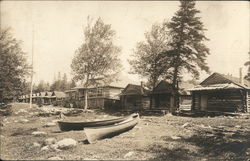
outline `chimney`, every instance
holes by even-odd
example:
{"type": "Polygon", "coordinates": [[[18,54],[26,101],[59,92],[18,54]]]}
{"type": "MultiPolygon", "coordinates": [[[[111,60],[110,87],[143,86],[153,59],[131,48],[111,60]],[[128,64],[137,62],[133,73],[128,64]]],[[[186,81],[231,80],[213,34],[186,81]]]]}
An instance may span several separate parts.
{"type": "Polygon", "coordinates": [[[141,94],[143,94],[143,81],[141,81],[141,94]]]}
{"type": "Polygon", "coordinates": [[[242,68],[239,68],[239,83],[243,85],[245,83],[243,81],[242,68]]]}

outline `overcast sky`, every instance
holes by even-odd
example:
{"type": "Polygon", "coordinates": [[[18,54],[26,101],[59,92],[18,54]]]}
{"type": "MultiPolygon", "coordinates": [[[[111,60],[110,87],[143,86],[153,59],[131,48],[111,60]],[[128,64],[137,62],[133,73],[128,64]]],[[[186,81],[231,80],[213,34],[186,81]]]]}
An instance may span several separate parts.
{"type": "MultiPolygon", "coordinates": [[[[153,23],[157,22],[161,23],[165,19],[170,20],[171,18],[178,9],[179,5],[178,1],[116,1],[105,1],[101,2],[95,1],[91,2],[87,1],[77,1],[73,2],[67,1],[1,1],[1,28],[12,27],[11,33],[18,39],[23,41],[22,45],[23,49],[27,54],[29,62],[31,62],[32,36],[32,26],[34,26],[34,69],[35,73],[33,81],[37,82],[41,79],[52,82],[56,72],[66,73],[70,78],[70,65],[75,51],[83,41],[83,29],[86,24],[88,15],[94,18],[102,17],[105,23],[110,24],[117,33],[115,43],[122,47],[121,58],[124,69],[122,75],[122,79],[128,78],[128,81],[140,81],[139,78],[133,75],[128,75],[129,67],[127,60],[133,52],[133,49],[138,41],[144,40],[144,33],[150,29],[153,23]]],[[[239,77],[239,68],[242,67],[248,58],[250,33],[249,14],[250,3],[247,1],[243,2],[227,1],[197,1],[196,8],[200,10],[203,23],[207,29],[206,35],[210,40],[207,44],[211,51],[211,55],[208,57],[207,62],[212,72],[217,72],[227,74],[229,73],[235,76],[239,77]]],[[[207,78],[207,74],[202,73],[201,79],[207,78]]],[[[246,67],[242,70],[246,73],[246,67]]]]}

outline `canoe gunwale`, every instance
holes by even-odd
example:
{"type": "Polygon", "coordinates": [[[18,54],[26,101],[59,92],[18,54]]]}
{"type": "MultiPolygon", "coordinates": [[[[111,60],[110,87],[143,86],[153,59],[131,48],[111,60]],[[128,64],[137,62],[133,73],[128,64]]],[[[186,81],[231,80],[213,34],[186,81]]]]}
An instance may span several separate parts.
{"type": "Polygon", "coordinates": [[[104,120],[95,121],[83,122],[62,121],[58,121],[58,124],[61,131],[79,130],[83,130],[86,127],[94,127],[107,126],[112,125],[116,123],[122,122],[126,120],[131,117],[135,116],[136,114],[132,113],[134,114],[129,115],[125,117],[121,117],[112,119],[104,120]]]}

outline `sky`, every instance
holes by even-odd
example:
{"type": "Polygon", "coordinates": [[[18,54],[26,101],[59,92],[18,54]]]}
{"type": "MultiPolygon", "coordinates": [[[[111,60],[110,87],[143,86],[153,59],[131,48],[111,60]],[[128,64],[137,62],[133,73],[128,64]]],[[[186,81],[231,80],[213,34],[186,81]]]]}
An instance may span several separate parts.
{"type": "MultiPolygon", "coordinates": [[[[88,15],[95,19],[101,17],[106,24],[111,24],[113,29],[116,31],[115,44],[122,48],[120,55],[123,66],[123,70],[121,74],[121,79],[127,83],[139,83],[142,79],[136,75],[128,74],[130,67],[127,60],[130,59],[137,42],[145,40],[144,33],[150,30],[153,23],[161,23],[165,19],[170,21],[179,7],[179,1],[81,1],[1,1],[1,28],[11,27],[11,32],[15,38],[22,41],[22,49],[26,52],[29,63],[31,63],[32,43],[32,33],[34,33],[34,82],[37,83],[42,79],[51,83],[54,79],[55,74],[59,72],[67,74],[70,79],[71,71],[70,65],[75,51],[84,41],[83,30],[86,25],[88,15]]],[[[250,4],[248,1],[197,1],[196,8],[202,12],[199,15],[207,30],[205,33],[210,40],[206,43],[210,50],[210,54],[206,60],[212,72],[217,72],[227,74],[231,74],[237,77],[239,76],[239,68],[243,66],[243,73],[246,73],[246,68],[243,64],[247,61],[249,57],[248,53],[250,50],[250,18],[249,14],[250,4]]],[[[205,79],[208,75],[202,71],[200,80],[205,79]]],[[[189,79],[188,75],[184,78],[189,79]]]]}

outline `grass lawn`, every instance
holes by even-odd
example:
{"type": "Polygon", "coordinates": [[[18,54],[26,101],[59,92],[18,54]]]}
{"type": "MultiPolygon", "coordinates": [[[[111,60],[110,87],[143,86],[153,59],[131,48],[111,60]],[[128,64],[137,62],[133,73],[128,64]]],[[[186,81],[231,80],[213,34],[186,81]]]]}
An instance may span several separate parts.
{"type": "MultiPolygon", "coordinates": [[[[11,106],[13,113],[9,116],[1,116],[1,121],[3,125],[1,128],[1,145],[0,150],[1,154],[0,158],[3,160],[17,160],[21,159],[30,160],[44,160],[56,156],[68,160],[135,160],[202,160],[249,160],[250,156],[250,119],[230,117],[203,117],[193,118],[189,117],[173,116],[169,114],[162,116],[141,116],[141,120],[136,127],[129,131],[112,138],[101,140],[94,144],[87,144],[84,131],[78,131],[60,132],[58,125],[47,127],[43,126],[48,123],[59,119],[58,115],[48,116],[37,116],[41,111],[38,107],[29,108],[29,104],[21,103],[15,103],[11,106]],[[58,141],[67,138],[71,138],[77,141],[77,145],[70,149],[58,151],[51,149],[44,151],[40,149],[43,147],[37,147],[33,145],[35,141],[43,146],[45,138],[54,138],[58,141]],[[47,133],[47,135],[35,136],[30,133],[35,131],[42,131],[47,133]]],[[[94,111],[90,113],[82,113],[77,116],[66,119],[83,120],[105,119],[118,116],[120,113],[113,115],[103,112],[94,111]]]]}

